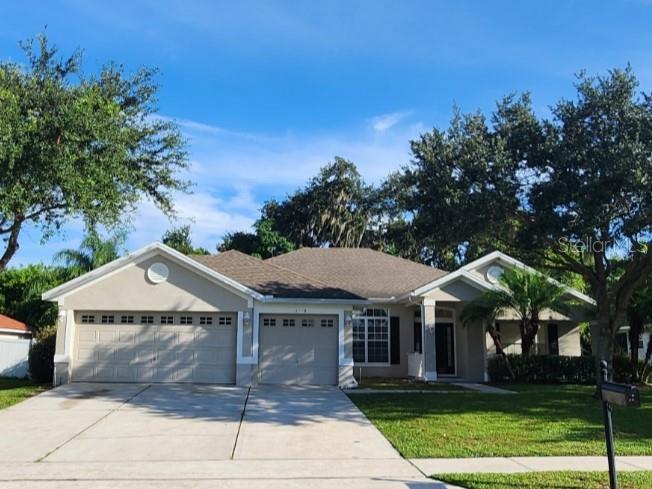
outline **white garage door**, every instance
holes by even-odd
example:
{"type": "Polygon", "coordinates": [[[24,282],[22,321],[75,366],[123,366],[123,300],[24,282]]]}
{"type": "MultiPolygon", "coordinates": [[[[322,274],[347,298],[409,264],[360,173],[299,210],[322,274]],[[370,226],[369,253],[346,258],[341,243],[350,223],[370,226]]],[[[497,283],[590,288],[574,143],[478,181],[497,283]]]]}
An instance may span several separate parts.
{"type": "Polygon", "coordinates": [[[274,384],[333,385],[337,384],[338,372],[338,316],[270,315],[260,315],[260,353],[259,366],[261,383],[274,384]]]}
{"type": "Polygon", "coordinates": [[[72,381],[119,382],[182,382],[235,383],[236,314],[214,313],[146,312],[81,312],[76,315],[76,335],[72,381]]]}

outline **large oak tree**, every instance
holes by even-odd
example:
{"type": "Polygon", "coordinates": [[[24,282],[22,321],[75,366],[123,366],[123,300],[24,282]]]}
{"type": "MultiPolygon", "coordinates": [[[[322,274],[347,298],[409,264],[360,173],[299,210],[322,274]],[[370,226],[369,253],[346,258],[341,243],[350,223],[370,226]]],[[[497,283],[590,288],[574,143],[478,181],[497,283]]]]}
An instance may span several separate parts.
{"type": "Polygon", "coordinates": [[[155,116],[157,86],[154,80],[155,70],[143,68],[129,77],[121,66],[109,64],[96,74],[86,75],[82,69],[80,51],[62,59],[43,35],[36,40],[22,43],[27,59],[26,65],[9,62],[0,63],[0,236],[4,243],[0,253],[0,270],[5,268],[18,249],[21,233],[29,223],[39,226],[45,240],[70,219],[80,218],[92,226],[101,225],[111,228],[124,226],[140,199],[149,198],[167,215],[173,212],[171,192],[186,189],[188,184],[178,178],[177,171],[186,166],[185,144],[176,125],[155,116]]]}
{"type": "Polygon", "coordinates": [[[507,97],[500,102],[489,123],[479,115],[456,117],[448,131],[434,130],[413,143],[413,161],[398,180],[405,186],[398,194],[406,211],[412,214],[416,235],[422,237],[435,261],[447,252],[457,254],[460,261],[477,249],[493,245],[520,256],[530,262],[562,274],[577,274],[585,280],[597,305],[593,333],[596,359],[611,361],[617,331],[626,321],[627,309],[636,290],[652,272],[652,94],[638,92],[638,82],[631,69],[610,71],[606,76],[591,77],[581,73],[576,84],[576,97],[572,100],[562,100],[551,107],[551,117],[542,117],[534,112],[528,95],[507,97]],[[615,279],[613,261],[616,256],[624,260],[623,272],[615,279]]]}

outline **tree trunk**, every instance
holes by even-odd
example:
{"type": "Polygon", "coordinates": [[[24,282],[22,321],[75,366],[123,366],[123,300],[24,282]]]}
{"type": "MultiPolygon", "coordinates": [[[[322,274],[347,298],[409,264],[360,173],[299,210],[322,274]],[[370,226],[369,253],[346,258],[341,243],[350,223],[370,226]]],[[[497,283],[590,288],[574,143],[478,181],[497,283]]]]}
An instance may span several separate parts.
{"type": "Polygon", "coordinates": [[[624,314],[611,314],[609,309],[605,307],[599,307],[597,312],[596,325],[593,329],[595,350],[594,353],[595,359],[597,384],[601,383],[601,362],[606,360],[608,367],[610,381],[613,377],[613,358],[616,334],[624,319],[624,314]]]}
{"type": "Polygon", "coordinates": [[[22,225],[22,220],[16,220],[10,230],[9,236],[6,240],[6,246],[5,251],[0,258],[0,272],[4,270],[11,259],[18,250],[19,246],[18,239],[22,225]]]}
{"type": "Polygon", "coordinates": [[[514,379],[515,377],[514,373],[508,358],[504,351],[500,334],[494,325],[489,325],[491,326],[487,326],[487,331],[491,338],[493,342],[496,349],[496,354],[502,356],[505,362],[506,366],[511,378],[514,379]]]}
{"type": "Polygon", "coordinates": [[[523,356],[528,356],[531,354],[532,348],[535,342],[536,336],[538,332],[539,327],[538,322],[526,319],[521,321],[521,325],[520,327],[521,331],[522,353],[523,356]]]}
{"type": "Polygon", "coordinates": [[[630,325],[629,335],[631,370],[632,378],[633,382],[638,382],[638,362],[639,358],[638,345],[643,328],[643,319],[640,314],[634,312],[629,315],[629,327],[630,325]]]}
{"type": "Polygon", "coordinates": [[[651,331],[648,341],[645,357],[645,362],[649,365],[652,359],[652,333],[651,331]]]}

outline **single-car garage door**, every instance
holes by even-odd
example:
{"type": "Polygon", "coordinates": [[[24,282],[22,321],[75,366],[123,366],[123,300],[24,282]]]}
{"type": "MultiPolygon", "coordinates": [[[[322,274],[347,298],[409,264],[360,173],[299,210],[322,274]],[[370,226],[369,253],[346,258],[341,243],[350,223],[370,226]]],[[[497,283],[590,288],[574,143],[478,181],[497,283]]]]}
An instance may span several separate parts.
{"type": "Polygon", "coordinates": [[[260,350],[259,367],[261,383],[274,384],[332,385],[337,384],[338,371],[338,316],[276,315],[260,315],[260,350]]]}
{"type": "Polygon", "coordinates": [[[72,381],[114,382],[182,382],[235,383],[236,314],[216,313],[149,312],[76,312],[76,333],[72,381]]]}

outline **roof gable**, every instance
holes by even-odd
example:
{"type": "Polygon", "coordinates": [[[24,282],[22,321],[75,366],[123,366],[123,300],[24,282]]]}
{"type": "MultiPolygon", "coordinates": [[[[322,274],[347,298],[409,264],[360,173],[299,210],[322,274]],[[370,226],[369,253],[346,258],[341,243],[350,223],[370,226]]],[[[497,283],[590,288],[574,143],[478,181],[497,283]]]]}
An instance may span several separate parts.
{"type": "Polygon", "coordinates": [[[235,280],[212,269],[159,242],[155,242],[126,255],[50,290],[42,294],[42,300],[55,301],[79,289],[90,285],[109,276],[114,273],[157,254],[161,254],[210,279],[242,296],[250,297],[260,300],[266,299],[262,294],[239,283],[235,280]]]}
{"type": "MultiPolygon", "coordinates": [[[[463,280],[478,287],[489,290],[497,286],[491,283],[487,278],[486,272],[491,266],[496,265],[506,268],[520,268],[532,272],[538,272],[533,268],[514,258],[499,251],[494,251],[484,256],[465,265],[454,272],[438,280],[432,282],[414,291],[414,295],[423,295],[435,289],[440,288],[457,280],[463,280]]],[[[567,289],[568,294],[590,305],[595,305],[595,301],[590,297],[575,289],[564,285],[549,277],[548,280],[563,286],[567,289]]]]}

